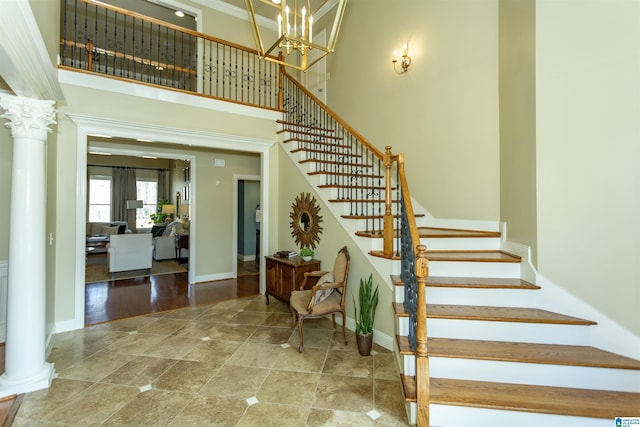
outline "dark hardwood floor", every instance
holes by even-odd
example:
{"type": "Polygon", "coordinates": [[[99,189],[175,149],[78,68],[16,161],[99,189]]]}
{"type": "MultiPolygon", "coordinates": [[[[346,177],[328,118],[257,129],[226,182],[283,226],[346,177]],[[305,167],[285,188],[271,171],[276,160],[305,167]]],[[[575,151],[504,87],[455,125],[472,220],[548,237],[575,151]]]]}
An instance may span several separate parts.
{"type": "Polygon", "coordinates": [[[259,272],[252,263],[238,263],[238,278],[189,285],[187,281],[187,273],[168,274],[86,284],[85,291],[85,325],[90,325],[135,316],[160,312],[180,308],[211,304],[216,302],[259,294],[259,272]]]}

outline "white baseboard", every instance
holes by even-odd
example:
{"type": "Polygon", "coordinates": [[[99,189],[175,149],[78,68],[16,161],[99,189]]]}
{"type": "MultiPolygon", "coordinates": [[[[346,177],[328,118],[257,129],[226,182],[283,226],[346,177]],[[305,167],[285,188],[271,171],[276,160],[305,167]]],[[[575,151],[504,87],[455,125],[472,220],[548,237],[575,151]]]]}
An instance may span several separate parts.
{"type": "Polygon", "coordinates": [[[254,261],[256,260],[256,256],[255,254],[251,254],[247,255],[238,254],[237,257],[238,260],[243,262],[254,261]]]}
{"type": "Polygon", "coordinates": [[[193,279],[192,283],[199,284],[197,283],[212,281],[224,280],[233,278],[233,272],[226,272],[224,273],[218,273],[214,274],[204,275],[195,276],[193,279]]]}

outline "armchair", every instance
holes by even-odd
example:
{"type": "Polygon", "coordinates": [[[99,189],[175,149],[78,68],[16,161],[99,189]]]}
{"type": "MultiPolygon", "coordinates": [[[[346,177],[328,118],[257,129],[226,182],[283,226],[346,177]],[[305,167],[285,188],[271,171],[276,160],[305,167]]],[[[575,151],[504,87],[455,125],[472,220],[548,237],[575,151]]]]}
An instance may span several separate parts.
{"type": "Polygon", "coordinates": [[[294,290],[291,295],[290,302],[290,307],[292,314],[292,327],[294,327],[297,319],[300,339],[299,352],[303,352],[304,348],[303,339],[303,322],[305,318],[317,318],[332,314],[333,324],[335,330],[335,314],[339,312],[342,314],[342,322],[343,336],[346,344],[346,325],[345,300],[350,259],[348,250],[346,246],[337,253],[332,272],[320,271],[304,273],[304,279],[299,290],[294,290]],[[308,290],[304,290],[307,280],[320,277],[315,286],[308,290]]]}
{"type": "Polygon", "coordinates": [[[152,252],[153,248],[151,234],[146,233],[140,234],[130,234],[112,235],[109,243],[107,247],[109,271],[114,279],[115,272],[146,269],[148,274],[150,274],[152,263],[152,252]]]}

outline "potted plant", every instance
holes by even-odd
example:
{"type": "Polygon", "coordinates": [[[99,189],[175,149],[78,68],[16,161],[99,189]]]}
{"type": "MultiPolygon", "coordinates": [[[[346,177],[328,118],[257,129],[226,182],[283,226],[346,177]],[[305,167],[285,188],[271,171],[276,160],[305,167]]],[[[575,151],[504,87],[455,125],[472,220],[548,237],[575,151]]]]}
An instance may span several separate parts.
{"type": "Polygon", "coordinates": [[[305,247],[301,249],[300,254],[304,261],[310,261],[312,260],[314,255],[314,251],[311,248],[305,247]]]}
{"type": "Polygon", "coordinates": [[[373,342],[373,329],[375,318],[376,310],[378,303],[378,284],[373,290],[373,281],[372,274],[365,280],[360,278],[359,299],[360,310],[358,314],[355,298],[352,294],[355,312],[356,330],[356,339],[360,355],[367,356],[370,354],[373,342]]]}
{"type": "Polygon", "coordinates": [[[158,199],[157,204],[156,213],[150,214],[150,218],[153,223],[153,224],[164,223],[166,220],[167,214],[163,214],[162,211],[162,206],[169,203],[168,200],[164,199],[158,199]]]}

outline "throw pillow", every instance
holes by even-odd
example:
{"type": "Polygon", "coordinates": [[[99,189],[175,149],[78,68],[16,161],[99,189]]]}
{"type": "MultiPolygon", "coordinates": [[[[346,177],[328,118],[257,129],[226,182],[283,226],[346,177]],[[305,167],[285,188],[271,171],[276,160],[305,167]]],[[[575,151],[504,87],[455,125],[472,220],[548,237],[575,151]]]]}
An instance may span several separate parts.
{"type": "MultiPolygon", "coordinates": [[[[334,289],[332,288],[330,289],[325,289],[318,291],[315,295],[315,299],[312,297],[307,308],[311,313],[314,306],[320,303],[330,296],[334,289]]],[[[328,272],[321,277],[315,285],[321,285],[325,283],[331,283],[335,282],[334,276],[332,272],[328,272]]]]}
{"type": "Polygon", "coordinates": [[[182,234],[184,234],[184,229],[182,223],[175,223],[172,230],[171,235],[182,234]]]}
{"type": "Polygon", "coordinates": [[[111,226],[103,226],[101,235],[102,234],[109,235],[113,235],[118,234],[118,231],[119,227],[117,226],[109,227],[111,226]]]}
{"type": "Polygon", "coordinates": [[[115,224],[113,223],[109,226],[114,227],[118,227],[118,233],[116,234],[125,234],[126,229],[126,225],[124,224],[115,224]]]}
{"type": "Polygon", "coordinates": [[[164,231],[166,227],[163,224],[162,226],[158,225],[153,225],[152,228],[151,233],[153,238],[160,236],[162,236],[164,231]]]}

